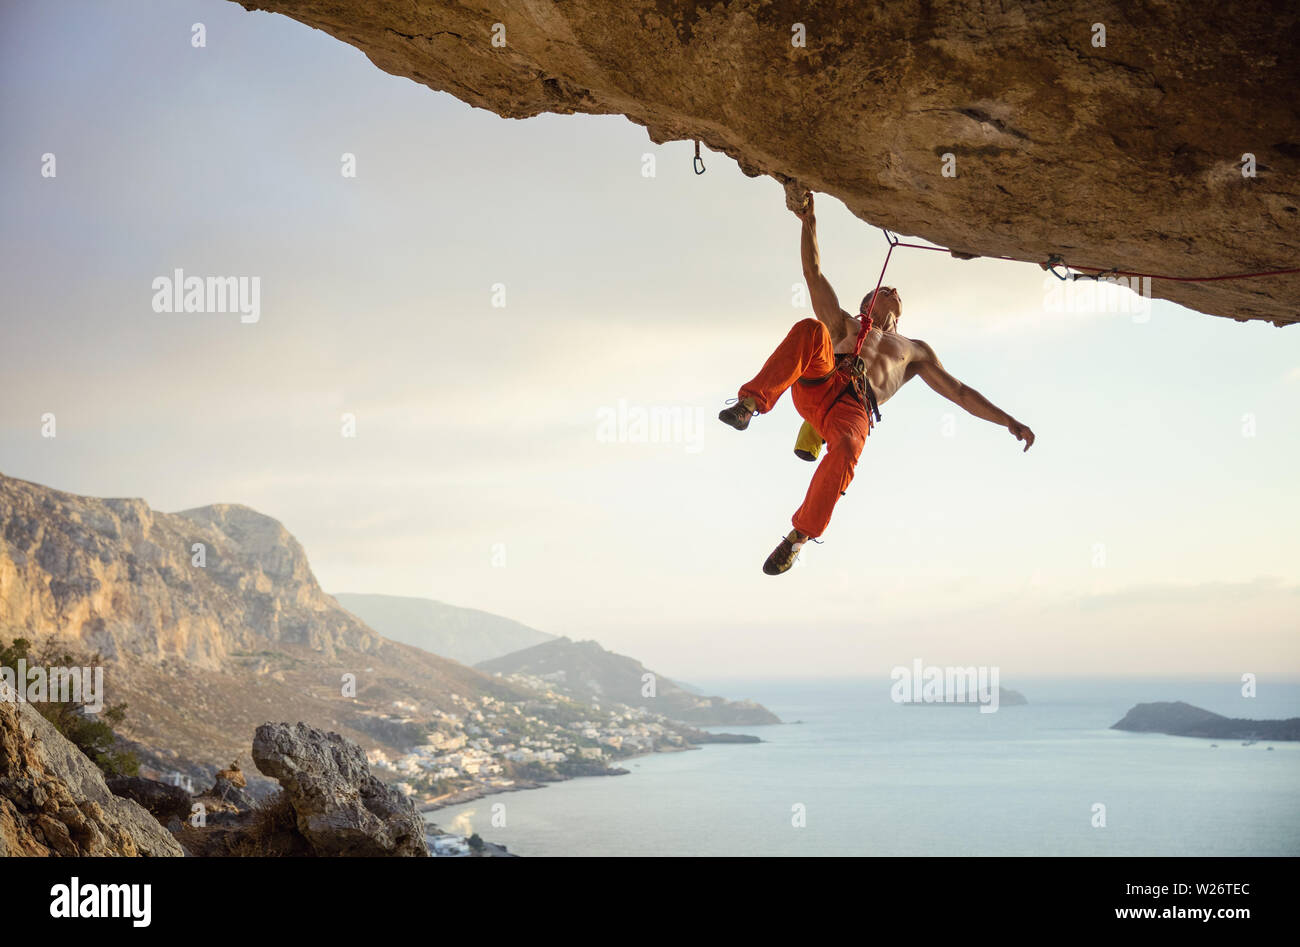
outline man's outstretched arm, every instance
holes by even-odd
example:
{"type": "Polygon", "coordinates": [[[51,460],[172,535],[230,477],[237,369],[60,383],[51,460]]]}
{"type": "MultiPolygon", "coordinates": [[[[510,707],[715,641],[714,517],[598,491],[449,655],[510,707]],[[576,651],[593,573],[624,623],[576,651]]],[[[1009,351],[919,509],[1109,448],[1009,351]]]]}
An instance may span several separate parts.
{"type": "Polygon", "coordinates": [[[828,328],[833,342],[837,342],[847,334],[846,315],[839,305],[837,296],[829,282],[821,271],[816,234],[816,226],[812,193],[809,191],[807,204],[803,210],[795,212],[802,222],[801,247],[801,258],[803,270],[815,315],[828,328]]]}
{"type": "Polygon", "coordinates": [[[1024,451],[1028,450],[1034,443],[1035,437],[1031,429],[993,404],[976,390],[959,381],[946,371],[931,348],[923,342],[914,342],[925,352],[924,357],[913,363],[917,368],[917,374],[935,391],[974,416],[1007,428],[1019,440],[1025,442],[1024,451]]]}

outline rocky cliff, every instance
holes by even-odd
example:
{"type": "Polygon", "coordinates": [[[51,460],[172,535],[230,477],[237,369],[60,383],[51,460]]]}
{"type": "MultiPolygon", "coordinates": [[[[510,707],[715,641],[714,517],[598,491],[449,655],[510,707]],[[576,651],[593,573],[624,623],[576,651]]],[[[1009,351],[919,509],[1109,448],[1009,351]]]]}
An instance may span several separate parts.
{"type": "Polygon", "coordinates": [[[148,661],[177,658],[195,666],[216,669],[237,652],[281,644],[302,645],[329,658],[341,647],[362,652],[374,651],[383,640],[319,589],[301,545],[276,521],[244,506],[222,504],[173,514],[153,512],[143,500],[81,497],[0,475],[0,629],[37,633],[55,628],[108,657],[148,661]]]}
{"type": "Polygon", "coordinates": [[[335,733],[326,733],[304,724],[269,723],[257,728],[251,753],[260,771],[278,780],[294,812],[296,828],[317,856],[428,856],[424,823],[411,801],[373,776],[361,747],[335,733]]]}
{"type": "Polygon", "coordinates": [[[30,706],[0,699],[0,856],[181,856],[182,848],[144,808],[111,792],[98,768],[30,706]]]}
{"type": "MultiPolygon", "coordinates": [[[[694,139],[735,159],[745,173],[832,194],[863,220],[967,253],[1042,262],[1057,253],[1072,265],[1177,276],[1216,276],[1300,266],[1300,7],[1261,0],[1215,5],[1152,0],[1099,0],[1082,6],[1065,0],[996,4],[984,0],[792,3],[785,0],[597,0],[504,2],[412,0],[241,0],[246,9],[280,12],[360,48],[378,67],[507,117],[525,118],[542,112],[620,114],[645,127],[654,142],[694,139]],[[1242,175],[1245,154],[1253,156],[1253,176],[1242,175]]],[[[1285,324],[1299,321],[1300,273],[1246,280],[1194,283],[1155,279],[1152,293],[1210,314],[1285,324]]]]}

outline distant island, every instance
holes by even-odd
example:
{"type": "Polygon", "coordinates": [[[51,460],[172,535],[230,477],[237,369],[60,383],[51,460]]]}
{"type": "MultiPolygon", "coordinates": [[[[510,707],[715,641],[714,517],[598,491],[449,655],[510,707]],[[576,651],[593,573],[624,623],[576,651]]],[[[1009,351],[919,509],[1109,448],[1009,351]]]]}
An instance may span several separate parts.
{"type": "Polygon", "coordinates": [[[1300,717],[1281,720],[1259,720],[1231,718],[1179,701],[1144,703],[1136,705],[1110,729],[1134,732],[1149,732],[1170,735],[1206,738],[1286,741],[1300,740],[1300,717]]]}

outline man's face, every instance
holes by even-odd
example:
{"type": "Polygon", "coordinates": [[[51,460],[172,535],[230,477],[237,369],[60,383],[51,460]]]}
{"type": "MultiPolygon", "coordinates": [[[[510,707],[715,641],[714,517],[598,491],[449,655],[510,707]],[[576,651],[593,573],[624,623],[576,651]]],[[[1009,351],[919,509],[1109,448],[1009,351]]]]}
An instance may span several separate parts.
{"type": "Polygon", "coordinates": [[[879,325],[896,325],[901,315],[901,301],[896,289],[882,286],[876,293],[870,293],[864,298],[861,308],[861,314],[865,315],[870,307],[873,322],[879,325]],[[877,292],[878,297],[872,306],[872,298],[877,292]]]}

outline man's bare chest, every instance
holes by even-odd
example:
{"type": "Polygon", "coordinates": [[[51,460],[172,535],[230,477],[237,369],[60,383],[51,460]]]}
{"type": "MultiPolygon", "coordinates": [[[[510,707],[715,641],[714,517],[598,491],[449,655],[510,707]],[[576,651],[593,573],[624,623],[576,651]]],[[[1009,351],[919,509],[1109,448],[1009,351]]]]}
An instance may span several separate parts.
{"type": "MultiPolygon", "coordinates": [[[[907,370],[912,358],[912,346],[905,339],[888,336],[880,331],[871,331],[865,340],[860,354],[864,363],[867,377],[879,403],[884,403],[903,386],[908,377],[907,370]]],[[[853,331],[840,340],[833,349],[837,355],[852,353],[856,343],[857,331],[855,326],[853,331]]]]}

